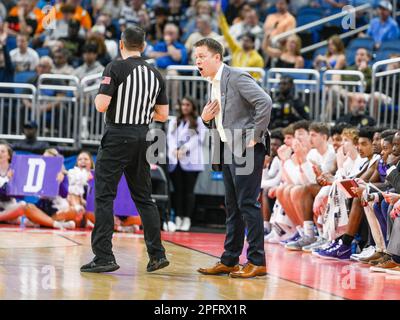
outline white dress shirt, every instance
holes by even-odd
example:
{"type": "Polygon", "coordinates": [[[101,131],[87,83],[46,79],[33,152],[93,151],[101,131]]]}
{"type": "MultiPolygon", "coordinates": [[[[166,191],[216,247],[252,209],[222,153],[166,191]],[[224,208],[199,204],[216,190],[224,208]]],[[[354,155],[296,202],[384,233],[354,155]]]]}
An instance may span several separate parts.
{"type": "Polygon", "coordinates": [[[213,100],[217,99],[220,107],[219,113],[215,116],[215,119],[216,127],[220,135],[221,141],[226,143],[227,139],[225,133],[222,123],[222,113],[221,92],[221,79],[224,66],[224,64],[221,64],[221,65],[217,72],[215,76],[211,81],[212,86],[211,95],[211,99],[213,100]]]}

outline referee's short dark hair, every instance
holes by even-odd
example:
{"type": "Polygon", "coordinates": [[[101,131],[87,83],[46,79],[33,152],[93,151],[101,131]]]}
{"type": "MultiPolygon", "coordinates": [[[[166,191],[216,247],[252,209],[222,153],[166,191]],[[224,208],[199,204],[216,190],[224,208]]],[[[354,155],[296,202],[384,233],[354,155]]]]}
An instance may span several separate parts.
{"type": "Polygon", "coordinates": [[[211,38],[203,38],[195,43],[194,46],[195,47],[206,46],[209,50],[210,51],[215,54],[220,54],[221,60],[223,59],[224,49],[223,45],[219,42],[218,41],[211,38]]]}
{"type": "Polygon", "coordinates": [[[137,26],[131,26],[133,27],[128,27],[121,35],[121,39],[123,42],[126,49],[132,51],[139,50],[143,48],[145,41],[145,31],[141,28],[137,26]]]}

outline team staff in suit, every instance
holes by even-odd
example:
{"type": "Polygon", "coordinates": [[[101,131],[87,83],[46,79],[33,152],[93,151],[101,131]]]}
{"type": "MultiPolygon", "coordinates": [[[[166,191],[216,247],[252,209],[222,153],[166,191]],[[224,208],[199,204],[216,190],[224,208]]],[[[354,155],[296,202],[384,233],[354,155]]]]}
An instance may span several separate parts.
{"type": "Polygon", "coordinates": [[[196,64],[202,76],[208,78],[212,82],[211,101],[204,107],[201,117],[206,126],[213,129],[213,134],[219,136],[213,141],[214,147],[220,143],[220,163],[218,167],[222,169],[225,189],[225,202],[227,211],[226,234],[223,253],[220,262],[210,268],[199,268],[199,272],[206,275],[221,274],[228,274],[232,277],[239,278],[249,278],[266,274],[266,265],[263,232],[263,221],[258,200],[260,189],[264,159],[269,147],[269,140],[268,127],[272,106],[272,101],[270,97],[256,82],[249,74],[238,69],[229,67],[222,62],[224,48],[218,41],[208,38],[199,41],[194,45],[195,51],[196,64]],[[248,231],[247,238],[249,245],[247,252],[247,262],[242,269],[238,266],[239,258],[243,248],[245,236],[245,225],[248,231]],[[242,159],[244,155],[253,162],[251,171],[244,174],[240,172],[243,167],[242,159]]]}

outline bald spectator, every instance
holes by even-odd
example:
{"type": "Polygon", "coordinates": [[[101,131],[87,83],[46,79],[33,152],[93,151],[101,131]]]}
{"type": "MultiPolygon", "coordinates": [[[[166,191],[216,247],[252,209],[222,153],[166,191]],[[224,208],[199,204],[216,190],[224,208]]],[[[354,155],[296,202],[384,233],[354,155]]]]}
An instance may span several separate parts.
{"type": "Polygon", "coordinates": [[[336,123],[342,123],[340,122],[348,123],[355,127],[375,126],[376,122],[374,119],[366,114],[367,104],[366,98],[364,94],[360,93],[355,93],[350,96],[350,103],[349,112],[337,120],[336,123]]]}
{"type": "Polygon", "coordinates": [[[288,8],[289,4],[289,0],[278,0],[276,3],[277,13],[272,14],[268,15],[266,19],[264,24],[264,28],[265,36],[269,37],[273,37],[278,35],[284,32],[294,29],[296,26],[296,21],[294,17],[289,13],[288,8]]]}
{"type": "Polygon", "coordinates": [[[164,70],[171,65],[187,65],[187,53],[186,49],[184,45],[178,41],[179,37],[179,30],[177,26],[169,22],[164,29],[164,35],[163,40],[155,44],[153,51],[148,53],[149,58],[153,58],[156,59],[156,65],[159,69],[164,70]]]}
{"type": "Polygon", "coordinates": [[[17,48],[11,50],[10,54],[11,60],[15,68],[15,72],[31,71],[35,70],[35,69],[39,62],[39,56],[37,52],[33,49],[28,47],[28,36],[24,34],[19,34],[17,37],[17,48]]]}

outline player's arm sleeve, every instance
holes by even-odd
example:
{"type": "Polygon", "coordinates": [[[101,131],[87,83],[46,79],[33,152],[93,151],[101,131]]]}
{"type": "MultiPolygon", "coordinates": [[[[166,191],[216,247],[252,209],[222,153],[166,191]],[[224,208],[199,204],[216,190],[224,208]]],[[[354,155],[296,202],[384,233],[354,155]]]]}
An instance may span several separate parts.
{"type": "Polygon", "coordinates": [[[110,62],[106,67],[103,72],[102,80],[100,86],[99,90],[99,94],[103,94],[109,96],[113,96],[114,92],[117,90],[118,84],[118,80],[116,66],[113,62],[110,62]]]}

